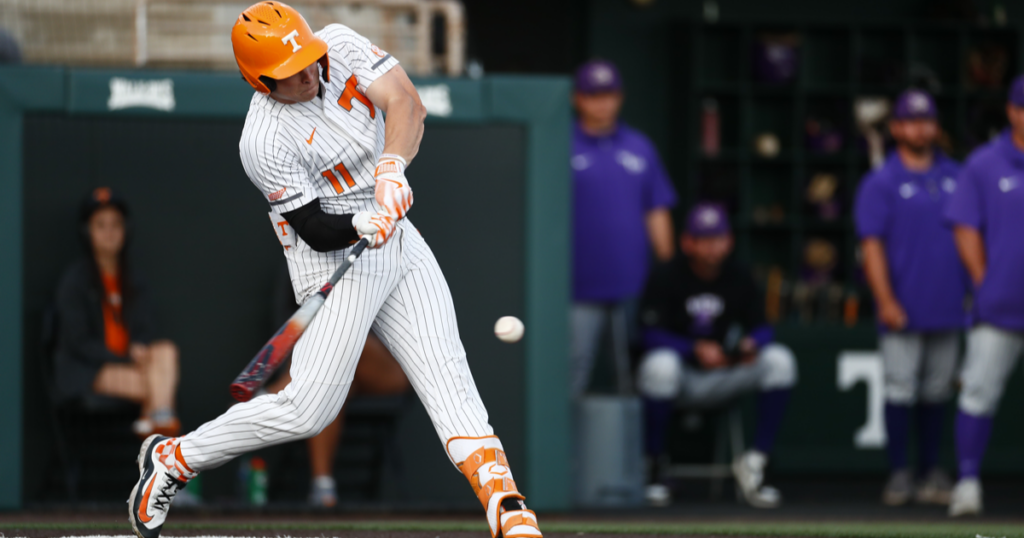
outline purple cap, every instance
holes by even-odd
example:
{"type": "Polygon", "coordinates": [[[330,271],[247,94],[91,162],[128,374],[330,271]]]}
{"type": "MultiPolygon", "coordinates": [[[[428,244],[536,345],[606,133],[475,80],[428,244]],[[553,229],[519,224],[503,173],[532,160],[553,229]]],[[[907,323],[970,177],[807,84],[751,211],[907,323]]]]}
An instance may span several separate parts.
{"type": "Polygon", "coordinates": [[[898,120],[921,119],[934,119],[938,116],[936,104],[933,98],[928,92],[918,89],[908,89],[901,94],[898,98],[894,110],[893,117],[898,120]]]}
{"type": "Polygon", "coordinates": [[[1024,107],[1024,75],[1019,75],[1012,82],[1008,95],[1008,101],[1015,106],[1020,107],[1024,107]]]}
{"type": "Polygon", "coordinates": [[[728,234],[731,230],[727,213],[722,205],[715,203],[702,202],[694,206],[691,210],[688,216],[687,221],[686,231],[689,235],[697,237],[707,237],[728,234]]]}
{"type": "Polygon", "coordinates": [[[617,91],[621,90],[622,86],[621,77],[618,70],[614,64],[605,60],[592,60],[582,65],[577,71],[575,79],[575,90],[581,93],[588,94],[617,91]]]}

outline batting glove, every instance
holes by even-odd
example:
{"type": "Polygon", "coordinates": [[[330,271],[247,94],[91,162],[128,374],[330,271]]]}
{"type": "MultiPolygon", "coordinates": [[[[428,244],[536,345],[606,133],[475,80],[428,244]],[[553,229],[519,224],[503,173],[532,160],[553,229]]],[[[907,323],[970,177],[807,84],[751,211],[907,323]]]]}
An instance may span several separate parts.
{"type": "Polygon", "coordinates": [[[413,203],[413,193],[404,175],[407,162],[400,156],[392,154],[383,154],[379,160],[374,174],[376,182],[375,189],[375,197],[379,205],[396,220],[404,218],[413,203]]]}
{"type": "Polygon", "coordinates": [[[385,244],[393,234],[395,227],[395,221],[389,214],[382,212],[377,212],[361,211],[353,216],[352,223],[360,238],[367,239],[369,248],[379,248],[385,244]]]}

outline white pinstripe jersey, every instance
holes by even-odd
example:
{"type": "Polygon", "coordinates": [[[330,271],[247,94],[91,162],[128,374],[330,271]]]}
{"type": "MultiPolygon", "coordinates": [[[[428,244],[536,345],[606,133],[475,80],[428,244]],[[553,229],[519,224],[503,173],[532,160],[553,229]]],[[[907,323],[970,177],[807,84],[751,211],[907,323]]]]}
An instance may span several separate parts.
{"type": "MultiPolygon", "coordinates": [[[[398,61],[346,26],[332,23],[315,34],[328,44],[330,82],[321,80],[323,95],[307,103],[282,104],[261,93],[255,93],[251,101],[239,145],[242,164],[251,181],[267,199],[273,212],[284,213],[298,208],[319,197],[322,210],[330,214],[353,214],[363,210],[374,211],[378,210],[374,196],[374,168],[384,146],[384,116],[365,96],[366,89],[379,77],[397,65],[398,61]]],[[[297,301],[301,301],[324,283],[343,258],[341,251],[321,253],[315,251],[299,238],[294,236],[295,244],[284,248],[297,301]]]]}

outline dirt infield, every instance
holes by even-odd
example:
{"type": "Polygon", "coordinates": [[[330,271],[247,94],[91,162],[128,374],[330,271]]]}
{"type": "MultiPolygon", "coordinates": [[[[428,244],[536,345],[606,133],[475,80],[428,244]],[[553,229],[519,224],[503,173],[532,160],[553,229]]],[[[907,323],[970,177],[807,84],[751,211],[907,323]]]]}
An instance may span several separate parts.
{"type": "MultiPolygon", "coordinates": [[[[489,538],[489,533],[461,531],[446,532],[440,531],[335,531],[313,530],[276,531],[272,530],[258,531],[251,530],[201,529],[174,529],[165,531],[161,536],[172,537],[195,537],[210,538],[233,537],[270,538],[440,538],[489,538]]],[[[10,529],[11,534],[5,534],[4,538],[24,537],[29,538],[71,537],[82,538],[134,538],[126,524],[121,528],[99,529],[68,529],[64,530],[50,529],[10,529]]],[[[600,534],[601,538],[653,538],[673,535],[629,534],[600,534]]],[[[584,533],[545,533],[546,538],[579,538],[584,533]]],[[[695,538],[710,538],[711,535],[686,535],[695,538]]],[[[733,538],[747,538],[742,536],[733,536],[733,538]]]]}
{"type": "MultiPolygon", "coordinates": [[[[547,538],[650,538],[674,536],[702,537],[721,536],[739,537],[870,538],[1024,538],[1024,521],[1018,518],[1000,519],[989,518],[960,520],[933,517],[904,520],[847,518],[831,520],[809,517],[763,517],[755,520],[732,517],[669,516],[647,513],[619,513],[613,514],[603,513],[554,515],[540,519],[547,538]]],[[[167,537],[352,538],[489,538],[487,527],[479,517],[394,515],[362,517],[332,515],[204,514],[180,514],[165,526],[163,535],[167,537]]],[[[132,536],[126,513],[69,513],[0,514],[0,538],[82,537],[103,538],[132,536]]]]}

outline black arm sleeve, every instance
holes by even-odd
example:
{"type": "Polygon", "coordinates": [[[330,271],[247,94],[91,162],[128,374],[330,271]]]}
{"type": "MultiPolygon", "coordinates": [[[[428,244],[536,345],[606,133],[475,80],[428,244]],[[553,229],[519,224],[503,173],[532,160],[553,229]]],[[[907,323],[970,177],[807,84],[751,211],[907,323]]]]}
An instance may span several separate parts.
{"type": "Polygon", "coordinates": [[[314,250],[318,252],[325,252],[343,249],[358,241],[359,237],[352,225],[353,214],[334,215],[325,213],[321,208],[319,199],[315,199],[309,203],[295,210],[283,213],[284,217],[299,236],[314,250]]]}

